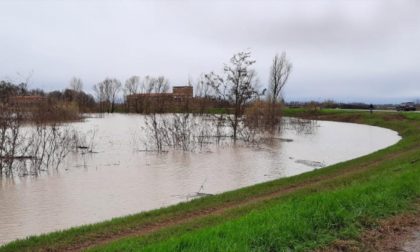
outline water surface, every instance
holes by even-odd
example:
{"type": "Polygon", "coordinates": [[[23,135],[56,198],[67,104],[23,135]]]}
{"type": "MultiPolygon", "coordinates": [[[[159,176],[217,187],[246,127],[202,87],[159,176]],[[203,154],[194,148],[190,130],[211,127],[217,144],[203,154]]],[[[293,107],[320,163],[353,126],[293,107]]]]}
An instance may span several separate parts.
{"type": "Polygon", "coordinates": [[[65,161],[63,168],[37,177],[29,176],[11,179],[2,178],[0,190],[0,243],[4,243],[18,238],[100,221],[116,217],[162,207],[190,199],[198,192],[214,194],[274,179],[298,174],[361,156],[386,147],[397,142],[400,138],[396,132],[386,129],[363,125],[333,122],[316,122],[310,130],[287,127],[274,143],[248,147],[231,145],[207,148],[193,152],[171,151],[165,154],[139,151],[142,147],[140,141],[144,119],[142,115],[113,114],[100,118],[89,118],[85,122],[71,123],[74,127],[86,132],[96,131],[94,143],[96,154],[71,154],[65,161]]]}

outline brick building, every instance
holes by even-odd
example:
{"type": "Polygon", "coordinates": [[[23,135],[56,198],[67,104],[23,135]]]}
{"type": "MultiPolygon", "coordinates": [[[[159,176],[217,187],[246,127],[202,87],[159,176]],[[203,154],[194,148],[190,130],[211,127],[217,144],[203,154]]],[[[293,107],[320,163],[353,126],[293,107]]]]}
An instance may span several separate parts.
{"type": "Polygon", "coordinates": [[[134,113],[145,113],[156,112],[160,113],[165,112],[172,112],[183,111],[187,110],[192,103],[193,99],[193,86],[174,86],[172,92],[173,93],[145,93],[129,95],[127,97],[127,101],[128,111],[134,113]]]}
{"type": "Polygon", "coordinates": [[[176,86],[172,88],[174,89],[173,90],[172,95],[175,98],[192,98],[193,96],[193,87],[191,86],[176,86]]]}
{"type": "Polygon", "coordinates": [[[8,103],[16,108],[18,108],[26,110],[32,110],[41,106],[47,105],[48,101],[49,100],[45,97],[36,95],[31,95],[27,96],[13,96],[8,98],[8,103]]]}

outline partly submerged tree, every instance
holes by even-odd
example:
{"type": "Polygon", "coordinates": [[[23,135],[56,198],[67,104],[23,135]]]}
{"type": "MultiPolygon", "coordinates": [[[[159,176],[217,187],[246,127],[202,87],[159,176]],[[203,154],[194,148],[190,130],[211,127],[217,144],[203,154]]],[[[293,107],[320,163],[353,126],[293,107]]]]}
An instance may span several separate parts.
{"type": "Polygon", "coordinates": [[[276,117],[279,113],[279,106],[278,106],[282,99],[281,94],[282,96],[282,91],[289,77],[292,67],[291,62],[287,59],[285,51],[280,55],[276,54],[273,61],[272,65],[270,69],[270,80],[268,90],[268,98],[270,105],[270,122],[273,124],[277,122],[276,117]]]}
{"type": "Polygon", "coordinates": [[[233,139],[236,140],[238,136],[238,131],[240,122],[244,113],[245,107],[252,99],[258,96],[258,93],[256,85],[256,75],[255,70],[251,68],[255,61],[251,57],[251,52],[240,52],[232,56],[229,63],[225,64],[223,77],[221,77],[213,73],[214,72],[205,75],[205,83],[213,88],[219,97],[220,98],[228,101],[233,107],[233,116],[228,118],[233,132],[233,139]]]}
{"type": "Polygon", "coordinates": [[[236,140],[237,138],[237,133],[240,120],[244,112],[245,105],[253,98],[255,98],[258,94],[256,86],[256,75],[255,70],[250,67],[255,63],[255,60],[252,60],[250,52],[240,52],[232,56],[229,64],[226,64],[224,68],[224,75],[225,73],[224,83],[227,92],[226,94],[228,99],[234,106],[234,111],[233,118],[230,120],[233,131],[233,139],[236,140]]]}

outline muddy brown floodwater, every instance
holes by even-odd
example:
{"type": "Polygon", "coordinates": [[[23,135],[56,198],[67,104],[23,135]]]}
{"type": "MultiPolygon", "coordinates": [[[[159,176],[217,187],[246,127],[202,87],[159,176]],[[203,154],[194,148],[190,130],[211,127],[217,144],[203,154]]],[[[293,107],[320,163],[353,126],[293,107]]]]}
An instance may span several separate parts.
{"type": "Polygon", "coordinates": [[[172,151],[162,154],[140,151],[142,146],[139,140],[143,133],[140,126],[144,124],[144,117],[139,115],[115,114],[99,118],[88,118],[83,122],[71,123],[71,126],[85,132],[95,132],[94,147],[95,154],[87,154],[73,153],[68,156],[60,169],[48,172],[37,177],[31,176],[8,178],[0,178],[0,243],[4,243],[15,239],[105,220],[115,217],[163,207],[193,198],[198,192],[206,194],[215,194],[278,178],[295,175],[325,166],[362,156],[398,142],[400,138],[396,132],[387,129],[357,124],[318,121],[310,131],[300,130],[295,127],[286,127],[273,143],[251,147],[227,145],[207,147],[193,152],[172,151]]]}

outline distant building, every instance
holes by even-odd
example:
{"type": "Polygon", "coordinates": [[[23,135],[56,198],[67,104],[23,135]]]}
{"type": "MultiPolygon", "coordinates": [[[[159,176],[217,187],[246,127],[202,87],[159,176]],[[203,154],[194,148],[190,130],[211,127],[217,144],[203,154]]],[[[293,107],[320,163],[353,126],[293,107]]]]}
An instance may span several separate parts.
{"type": "Polygon", "coordinates": [[[174,112],[182,110],[182,111],[187,110],[189,106],[193,99],[193,86],[175,86],[172,93],[144,93],[129,95],[127,97],[127,103],[129,112],[139,113],[162,112],[174,112]]]}
{"type": "Polygon", "coordinates": [[[13,96],[8,98],[8,103],[13,106],[17,108],[28,110],[31,110],[36,108],[42,105],[46,105],[48,103],[48,99],[46,97],[35,95],[31,95],[29,96],[13,96]]]}
{"type": "Polygon", "coordinates": [[[192,98],[193,96],[193,87],[191,86],[176,86],[174,87],[173,88],[173,92],[172,94],[173,98],[192,98]]]}

